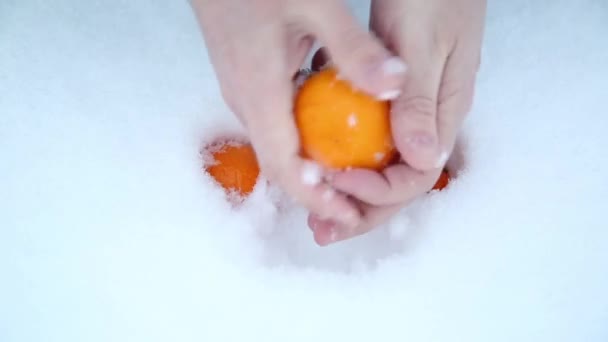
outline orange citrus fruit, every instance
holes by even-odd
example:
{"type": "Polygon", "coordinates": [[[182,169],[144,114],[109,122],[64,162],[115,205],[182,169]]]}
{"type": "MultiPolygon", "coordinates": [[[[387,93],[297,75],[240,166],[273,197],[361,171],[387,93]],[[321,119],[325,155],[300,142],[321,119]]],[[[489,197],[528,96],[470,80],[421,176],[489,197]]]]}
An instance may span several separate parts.
{"type": "Polygon", "coordinates": [[[205,170],[228,192],[235,191],[242,196],[246,196],[252,192],[257,182],[260,170],[255,153],[251,145],[233,141],[230,142],[216,143],[210,146],[207,151],[210,157],[205,166],[205,170]]]}
{"type": "Polygon", "coordinates": [[[337,72],[334,68],[327,68],[309,76],[299,89],[295,99],[294,108],[295,121],[298,128],[303,155],[314,160],[331,169],[365,168],[377,170],[381,170],[391,162],[397,153],[392,138],[390,123],[390,105],[388,101],[380,101],[362,91],[355,90],[348,81],[339,78],[337,72]]]}
{"type": "Polygon", "coordinates": [[[438,179],[432,189],[433,190],[443,190],[448,184],[450,180],[450,175],[447,169],[443,169],[438,179]]]}

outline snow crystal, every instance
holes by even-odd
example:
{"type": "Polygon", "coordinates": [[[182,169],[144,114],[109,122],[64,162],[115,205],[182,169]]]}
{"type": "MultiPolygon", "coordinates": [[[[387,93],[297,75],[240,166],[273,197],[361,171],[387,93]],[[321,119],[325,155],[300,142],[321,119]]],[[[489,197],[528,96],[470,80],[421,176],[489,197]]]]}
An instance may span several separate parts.
{"type": "Polygon", "coordinates": [[[407,66],[400,58],[394,57],[389,59],[383,64],[383,72],[388,75],[392,75],[396,74],[405,73],[407,69],[407,66]]]}
{"type": "Polygon", "coordinates": [[[378,99],[381,100],[385,101],[388,100],[393,100],[397,98],[398,98],[401,93],[401,91],[397,89],[395,90],[389,90],[382,93],[378,96],[378,99]]]}
{"type": "Polygon", "coordinates": [[[319,184],[321,180],[322,176],[322,171],[321,167],[317,164],[311,161],[305,161],[302,167],[301,174],[301,180],[303,184],[313,186],[319,184]]]}
{"type": "Polygon", "coordinates": [[[349,127],[354,127],[356,126],[358,121],[355,113],[352,113],[348,116],[347,121],[349,127]]]}

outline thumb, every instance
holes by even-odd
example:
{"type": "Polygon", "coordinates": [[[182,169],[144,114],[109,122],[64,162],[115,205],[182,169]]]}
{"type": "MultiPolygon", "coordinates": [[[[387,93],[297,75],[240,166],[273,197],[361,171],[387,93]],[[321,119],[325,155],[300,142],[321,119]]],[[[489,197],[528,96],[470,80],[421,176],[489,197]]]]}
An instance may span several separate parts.
{"type": "Polygon", "coordinates": [[[434,169],[443,166],[448,156],[446,152],[442,150],[439,140],[437,122],[438,91],[440,86],[442,73],[442,63],[437,53],[422,49],[414,51],[406,51],[406,57],[411,64],[410,73],[409,71],[403,93],[397,100],[392,103],[391,112],[391,125],[396,146],[405,162],[414,168],[422,171],[434,169]]]}
{"type": "Polygon", "coordinates": [[[377,38],[358,23],[349,11],[347,6],[341,1],[310,1],[307,6],[309,15],[307,17],[310,26],[309,29],[326,49],[330,59],[342,76],[350,81],[356,87],[382,100],[391,100],[398,97],[405,81],[406,64],[399,58],[391,54],[377,38]]]}

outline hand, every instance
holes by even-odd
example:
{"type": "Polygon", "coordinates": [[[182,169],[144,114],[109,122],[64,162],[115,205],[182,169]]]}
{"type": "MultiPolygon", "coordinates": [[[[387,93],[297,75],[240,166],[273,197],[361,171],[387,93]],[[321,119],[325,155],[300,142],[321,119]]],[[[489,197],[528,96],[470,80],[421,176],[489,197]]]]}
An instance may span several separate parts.
{"type": "Polygon", "coordinates": [[[331,184],[338,190],[357,199],[362,215],[361,223],[353,229],[341,226],[338,222],[321,218],[315,215],[309,216],[309,225],[314,232],[316,241],[322,245],[363,234],[384,222],[408,203],[431,189],[452,152],[462,123],[472,104],[476,74],[479,67],[486,4],[486,0],[374,0],[372,4],[370,26],[387,47],[403,58],[408,66],[408,74],[400,96],[391,103],[391,121],[394,140],[402,159],[401,163],[387,168],[381,174],[366,170],[352,170],[335,175],[331,184]]]}
{"type": "Polygon", "coordinates": [[[292,79],[302,64],[312,45],[314,37],[327,47],[342,74],[361,89],[382,98],[391,98],[404,84],[405,65],[364,28],[359,26],[342,1],[309,0],[305,1],[265,0],[193,0],[193,4],[224,99],[246,128],[257,156],[263,174],[271,181],[279,185],[315,215],[338,222],[347,227],[354,227],[360,224],[360,213],[354,204],[341,194],[336,194],[324,180],[324,171],[314,163],[301,159],[298,135],[292,114],[293,92],[292,79]]]}

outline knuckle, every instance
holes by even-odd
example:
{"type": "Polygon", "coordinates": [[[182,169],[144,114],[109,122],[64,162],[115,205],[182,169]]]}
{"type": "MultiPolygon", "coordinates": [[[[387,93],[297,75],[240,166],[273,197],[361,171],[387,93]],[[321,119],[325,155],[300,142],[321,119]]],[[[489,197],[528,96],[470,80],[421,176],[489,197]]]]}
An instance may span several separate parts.
{"type": "Polygon", "coordinates": [[[367,37],[361,30],[356,27],[348,26],[338,32],[338,36],[343,43],[344,47],[353,48],[353,51],[361,52],[361,43],[364,42],[367,37]]]}
{"type": "Polygon", "coordinates": [[[438,106],[441,113],[446,112],[447,115],[443,114],[439,117],[439,121],[446,120],[450,120],[450,116],[459,119],[465,118],[472,107],[474,92],[474,80],[469,82],[455,81],[447,81],[442,83],[438,101],[438,106]]]}
{"type": "Polygon", "coordinates": [[[462,98],[467,98],[472,92],[472,82],[465,82],[457,80],[445,80],[441,85],[438,100],[438,104],[443,104],[452,100],[462,98]]]}
{"type": "Polygon", "coordinates": [[[435,117],[437,106],[436,102],[431,97],[423,95],[413,95],[411,96],[406,96],[401,99],[395,103],[393,105],[392,111],[406,115],[414,117],[418,117],[422,119],[429,120],[433,119],[435,117]]]}
{"type": "Polygon", "coordinates": [[[391,192],[395,193],[400,192],[404,191],[397,191],[402,189],[404,184],[408,184],[409,180],[408,174],[400,167],[394,167],[385,170],[385,176],[389,184],[391,192]]]}
{"type": "Polygon", "coordinates": [[[336,56],[336,58],[341,57],[343,66],[357,71],[360,64],[367,65],[374,63],[385,56],[381,54],[382,50],[375,44],[374,37],[366,32],[356,27],[347,27],[337,34],[343,49],[340,51],[343,56],[336,56]]]}
{"type": "Polygon", "coordinates": [[[381,194],[373,192],[369,192],[369,193],[362,194],[358,197],[365,202],[371,205],[383,205],[387,203],[387,201],[390,201],[391,197],[392,197],[390,192],[381,194]]]}

